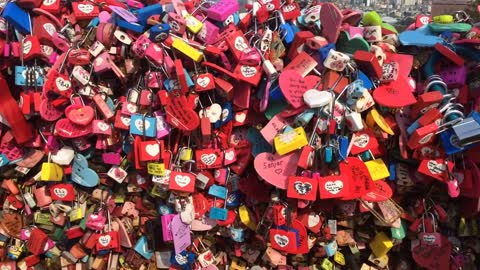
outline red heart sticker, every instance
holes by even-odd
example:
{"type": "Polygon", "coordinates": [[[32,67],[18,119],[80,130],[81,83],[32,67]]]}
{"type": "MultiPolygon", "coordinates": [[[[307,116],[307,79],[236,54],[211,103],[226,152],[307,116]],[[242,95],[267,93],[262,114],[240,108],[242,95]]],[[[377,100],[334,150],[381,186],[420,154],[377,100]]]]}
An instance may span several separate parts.
{"type": "Polygon", "coordinates": [[[186,97],[182,95],[178,92],[173,92],[169,94],[169,99],[166,106],[166,113],[167,117],[166,119],[168,123],[184,131],[192,131],[196,129],[200,124],[200,119],[196,112],[189,106],[186,97]]]}
{"type": "Polygon", "coordinates": [[[387,84],[383,84],[377,88],[373,92],[373,97],[376,102],[382,106],[393,108],[399,108],[411,105],[416,103],[417,101],[412,92],[415,87],[408,82],[410,81],[405,78],[399,76],[397,80],[393,82],[387,84]]]}

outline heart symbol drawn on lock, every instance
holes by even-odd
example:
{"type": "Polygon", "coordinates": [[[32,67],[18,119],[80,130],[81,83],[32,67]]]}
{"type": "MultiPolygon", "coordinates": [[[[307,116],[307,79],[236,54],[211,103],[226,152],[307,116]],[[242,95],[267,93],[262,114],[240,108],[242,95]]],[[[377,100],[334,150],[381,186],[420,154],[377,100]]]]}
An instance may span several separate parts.
{"type": "Polygon", "coordinates": [[[362,134],[358,136],[355,136],[352,143],[356,146],[361,148],[365,148],[368,144],[370,140],[370,138],[368,134],[362,134]]]}
{"type": "Polygon", "coordinates": [[[105,131],[109,129],[109,125],[103,122],[99,122],[98,121],[97,126],[101,131],[105,131]]]}
{"type": "Polygon", "coordinates": [[[297,180],[294,184],[294,188],[297,193],[301,195],[305,195],[309,193],[312,189],[312,185],[310,183],[306,183],[298,181],[297,180]]]}
{"type": "Polygon", "coordinates": [[[151,156],[154,157],[159,154],[160,151],[159,147],[160,148],[158,144],[150,144],[145,147],[145,151],[151,156]]]}
{"type": "Polygon", "coordinates": [[[191,181],[190,177],[186,176],[178,175],[175,177],[175,182],[176,182],[178,186],[183,187],[181,188],[188,186],[186,185],[190,184],[190,180],[191,181]]]}
{"type": "Polygon", "coordinates": [[[246,121],[247,113],[243,112],[240,112],[235,114],[235,118],[234,118],[236,122],[240,123],[244,123],[245,119],[246,121]]]}
{"type": "Polygon", "coordinates": [[[147,121],[142,120],[144,119],[137,119],[134,124],[135,124],[135,127],[141,132],[143,132],[144,128],[144,122],[145,124],[145,128],[147,131],[150,127],[150,123],[147,121]]]}
{"type": "Polygon", "coordinates": [[[232,151],[227,151],[225,154],[225,159],[230,161],[234,160],[235,156],[235,154],[234,150],[230,150],[232,151]]]}
{"type": "Polygon", "coordinates": [[[289,240],[287,236],[276,234],[275,233],[274,238],[275,242],[281,247],[285,247],[289,244],[289,240]]]}
{"type": "Polygon", "coordinates": [[[62,92],[67,90],[71,88],[72,85],[71,84],[70,80],[65,79],[61,77],[57,77],[55,80],[55,84],[58,90],[62,92]]]}
{"type": "Polygon", "coordinates": [[[71,180],[80,185],[87,187],[93,187],[99,184],[99,178],[96,172],[88,167],[88,163],[85,157],[80,154],[76,154],[73,162],[71,180]]]}
{"type": "Polygon", "coordinates": [[[254,166],[259,176],[263,178],[267,182],[277,187],[282,189],[286,189],[287,187],[288,178],[290,175],[294,175],[297,168],[297,162],[299,158],[299,153],[295,152],[287,155],[281,156],[271,153],[265,152],[257,155],[254,161],[254,166]]]}
{"type": "Polygon", "coordinates": [[[68,192],[65,188],[54,188],[54,192],[57,196],[61,198],[65,198],[67,196],[68,192]]]}
{"type": "Polygon", "coordinates": [[[3,266],[2,265],[1,270],[12,270],[11,266],[3,266]]]}
{"type": "Polygon", "coordinates": [[[324,186],[327,191],[333,194],[338,194],[343,188],[343,182],[339,180],[335,180],[337,181],[327,181],[324,186]]]}
{"type": "Polygon", "coordinates": [[[197,85],[198,85],[203,88],[206,88],[210,83],[210,78],[208,77],[198,77],[196,81],[197,85]]]}
{"type": "Polygon", "coordinates": [[[213,153],[211,154],[202,154],[201,157],[201,161],[205,164],[209,166],[210,165],[214,164],[217,158],[217,156],[213,153]]]}
{"type": "Polygon", "coordinates": [[[92,12],[94,9],[93,5],[89,4],[79,4],[78,7],[78,9],[84,13],[88,14],[92,12]]]}
{"type": "Polygon", "coordinates": [[[109,235],[104,235],[99,237],[99,242],[102,246],[107,247],[111,240],[111,236],[109,235]]]}
{"type": "Polygon", "coordinates": [[[304,100],[303,96],[305,92],[314,87],[318,80],[318,77],[314,76],[308,76],[304,79],[298,72],[291,70],[285,70],[280,74],[279,81],[280,90],[289,104],[294,108],[298,108],[304,105],[304,100]]]}
{"type": "Polygon", "coordinates": [[[29,39],[28,41],[24,42],[23,47],[23,54],[28,54],[32,48],[32,43],[29,39]]]}
{"type": "Polygon", "coordinates": [[[215,103],[213,104],[205,109],[206,110],[201,110],[199,111],[199,115],[201,118],[206,117],[208,117],[211,123],[214,123],[221,119],[220,118],[222,114],[222,109],[220,105],[215,103]]]}
{"type": "Polygon", "coordinates": [[[311,228],[317,226],[320,222],[320,216],[317,214],[313,213],[308,216],[308,221],[307,223],[309,228],[311,228]]]}
{"type": "Polygon", "coordinates": [[[442,163],[438,163],[437,161],[433,160],[429,160],[427,163],[427,167],[429,171],[433,174],[440,174],[444,173],[446,169],[446,165],[442,163]]]}

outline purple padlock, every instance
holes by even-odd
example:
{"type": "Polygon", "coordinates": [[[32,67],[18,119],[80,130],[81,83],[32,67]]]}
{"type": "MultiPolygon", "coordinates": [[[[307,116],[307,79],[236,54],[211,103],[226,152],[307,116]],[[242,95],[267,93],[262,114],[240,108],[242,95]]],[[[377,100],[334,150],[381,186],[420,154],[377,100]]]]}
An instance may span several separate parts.
{"type": "Polygon", "coordinates": [[[456,88],[465,85],[466,79],[466,67],[464,66],[449,66],[447,67],[442,69],[440,73],[442,80],[446,83],[449,88],[456,88]]]}

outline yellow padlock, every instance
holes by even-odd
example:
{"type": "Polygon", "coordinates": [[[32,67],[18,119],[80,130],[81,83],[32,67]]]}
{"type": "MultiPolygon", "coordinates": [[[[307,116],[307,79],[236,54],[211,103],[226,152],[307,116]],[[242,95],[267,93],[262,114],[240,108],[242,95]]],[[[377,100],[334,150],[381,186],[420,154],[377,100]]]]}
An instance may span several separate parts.
{"type": "Polygon", "coordinates": [[[381,232],[376,234],[374,238],[369,244],[370,247],[373,253],[376,257],[381,257],[386,255],[390,250],[393,246],[393,242],[392,241],[384,232],[381,232]]]}
{"type": "Polygon", "coordinates": [[[193,152],[191,148],[187,147],[184,147],[179,150],[179,156],[180,160],[184,161],[188,161],[192,160],[193,156],[193,152]]]}
{"type": "Polygon", "coordinates": [[[299,127],[277,135],[274,139],[274,143],[276,151],[280,155],[284,155],[291,152],[303,147],[308,144],[308,140],[305,132],[303,127],[299,127]]]}
{"type": "Polygon", "coordinates": [[[182,15],[185,20],[186,26],[187,29],[191,32],[195,34],[197,34],[202,28],[203,27],[203,23],[199,20],[186,11],[187,10],[182,10],[182,15]]]}
{"type": "Polygon", "coordinates": [[[378,181],[376,180],[384,179],[390,176],[390,173],[386,165],[382,159],[374,159],[376,160],[372,160],[365,162],[365,164],[371,176],[373,181],[378,181]]]}
{"type": "Polygon", "coordinates": [[[247,207],[243,205],[239,207],[239,213],[240,221],[246,226],[250,229],[254,231],[256,230],[257,226],[256,222],[255,222],[250,218],[250,214],[247,207]]]}
{"type": "Polygon", "coordinates": [[[246,270],[246,262],[235,257],[234,257],[230,266],[230,269],[233,270],[246,270]]]}
{"type": "Polygon", "coordinates": [[[55,163],[49,162],[45,162],[42,164],[40,180],[43,181],[62,181],[63,179],[63,168],[57,164],[55,163]]]}
{"type": "Polygon", "coordinates": [[[203,53],[189,45],[183,40],[179,38],[173,38],[172,47],[181,52],[196,62],[198,62],[203,59],[203,53]]]}
{"type": "Polygon", "coordinates": [[[334,261],[339,264],[343,266],[345,266],[346,262],[345,263],[345,258],[343,254],[341,252],[337,251],[334,256],[334,261]]]}
{"type": "Polygon", "coordinates": [[[71,222],[81,220],[85,215],[85,208],[80,205],[78,205],[74,207],[69,214],[69,217],[71,222]]]}
{"type": "Polygon", "coordinates": [[[324,270],[333,270],[333,266],[334,266],[332,262],[327,258],[324,258],[324,259],[321,264],[321,269],[324,270]]]}

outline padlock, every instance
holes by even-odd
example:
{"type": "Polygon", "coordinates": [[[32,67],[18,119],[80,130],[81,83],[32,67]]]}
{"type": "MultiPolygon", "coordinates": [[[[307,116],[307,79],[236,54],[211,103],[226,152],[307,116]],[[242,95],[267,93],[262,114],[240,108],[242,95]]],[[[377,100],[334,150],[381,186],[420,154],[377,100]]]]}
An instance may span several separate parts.
{"type": "Polygon", "coordinates": [[[350,61],[350,57],[340,52],[339,52],[332,49],[328,52],[328,54],[326,58],[323,63],[323,65],[329,69],[336,71],[342,72],[347,66],[348,62],[350,61]]]}
{"type": "Polygon", "coordinates": [[[305,131],[302,127],[298,127],[298,128],[282,133],[278,135],[274,138],[275,149],[279,155],[283,155],[287,154],[304,146],[308,144],[305,131]]]}
{"type": "MultiPolygon", "coordinates": [[[[437,232],[435,218],[432,212],[430,215],[432,219],[433,225],[433,232],[427,233],[429,232],[425,232],[425,222],[424,223],[423,229],[424,231],[419,234],[419,236],[420,244],[424,246],[433,245],[437,246],[441,246],[441,234],[437,232]]],[[[426,220],[424,218],[423,220],[424,222],[426,220]]]]}

